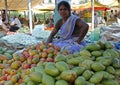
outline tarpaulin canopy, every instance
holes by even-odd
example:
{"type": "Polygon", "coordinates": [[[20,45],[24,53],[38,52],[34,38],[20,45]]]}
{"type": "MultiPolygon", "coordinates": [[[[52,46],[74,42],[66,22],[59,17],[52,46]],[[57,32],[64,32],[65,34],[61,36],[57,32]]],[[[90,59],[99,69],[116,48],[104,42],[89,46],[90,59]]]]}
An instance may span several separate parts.
{"type": "MultiPolygon", "coordinates": [[[[106,10],[104,9],[109,10],[110,8],[105,5],[103,5],[99,3],[96,1],[94,3],[94,10],[106,10]]],[[[87,2],[89,3],[85,3],[85,5],[84,9],[92,10],[91,2],[87,2]]]]}
{"type": "Polygon", "coordinates": [[[37,5],[34,7],[33,8],[33,9],[43,11],[53,11],[55,8],[55,4],[40,4],[42,5],[37,5]]]}
{"type": "Polygon", "coordinates": [[[120,3],[117,2],[119,1],[115,1],[115,2],[109,5],[109,7],[120,7],[120,3]]]}
{"type": "MultiPolygon", "coordinates": [[[[34,9],[40,10],[43,11],[53,11],[55,8],[55,4],[40,4],[42,5],[38,5],[33,8],[34,9]]],[[[71,5],[71,9],[74,10],[78,10],[81,5],[71,5]]],[[[83,4],[81,9],[84,8],[83,4]]]]}
{"type": "MultiPolygon", "coordinates": [[[[28,0],[7,0],[7,6],[8,10],[27,10],[28,8],[28,0]]],[[[31,0],[31,6],[33,7],[37,5],[39,5],[44,1],[42,0],[31,0]]],[[[5,9],[5,0],[0,0],[0,10],[5,9]]]]}

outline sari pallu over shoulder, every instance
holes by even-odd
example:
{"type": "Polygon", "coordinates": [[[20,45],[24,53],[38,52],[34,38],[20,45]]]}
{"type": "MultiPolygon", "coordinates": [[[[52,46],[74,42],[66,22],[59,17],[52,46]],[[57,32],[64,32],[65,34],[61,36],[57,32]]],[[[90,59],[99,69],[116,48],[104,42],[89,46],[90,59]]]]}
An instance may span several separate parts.
{"type": "Polygon", "coordinates": [[[65,40],[70,38],[74,30],[75,25],[76,21],[78,18],[77,16],[73,15],[71,15],[67,20],[61,27],[60,30],[60,34],[62,39],[65,40]]]}

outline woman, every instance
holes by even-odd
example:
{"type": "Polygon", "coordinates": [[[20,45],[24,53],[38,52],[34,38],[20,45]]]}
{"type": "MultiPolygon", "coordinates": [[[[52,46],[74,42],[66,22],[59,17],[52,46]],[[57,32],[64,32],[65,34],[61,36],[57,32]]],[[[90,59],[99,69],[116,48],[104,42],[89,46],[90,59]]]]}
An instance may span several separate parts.
{"type": "Polygon", "coordinates": [[[87,24],[76,16],[75,15],[71,15],[71,9],[69,3],[65,1],[61,1],[58,5],[58,12],[59,12],[61,17],[63,18],[59,20],[58,21],[56,24],[54,29],[51,33],[47,41],[47,43],[51,43],[51,42],[56,46],[60,46],[61,48],[61,50],[67,50],[70,51],[68,52],[72,54],[72,53],[80,51],[80,47],[81,48],[86,45],[85,41],[83,39],[85,36],[87,32],[89,27],[88,24],[87,24]],[[55,35],[59,32],[57,31],[60,31],[61,37],[57,40],[53,40],[55,35]]]}

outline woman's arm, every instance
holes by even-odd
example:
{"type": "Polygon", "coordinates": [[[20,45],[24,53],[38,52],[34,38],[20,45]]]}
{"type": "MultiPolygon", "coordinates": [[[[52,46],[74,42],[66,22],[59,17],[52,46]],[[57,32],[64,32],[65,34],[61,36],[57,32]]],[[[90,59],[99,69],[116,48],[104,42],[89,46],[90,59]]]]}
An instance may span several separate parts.
{"type": "Polygon", "coordinates": [[[61,25],[60,26],[61,20],[60,20],[56,23],[55,27],[51,33],[47,40],[47,43],[51,43],[53,38],[59,30],[61,25]]]}
{"type": "Polygon", "coordinates": [[[78,27],[78,28],[82,29],[80,31],[79,37],[76,42],[79,43],[81,42],[87,33],[89,28],[89,25],[87,23],[80,19],[77,19],[76,24],[78,27]]]}
{"type": "Polygon", "coordinates": [[[3,22],[2,24],[2,29],[6,32],[10,31],[9,30],[3,22]]]}

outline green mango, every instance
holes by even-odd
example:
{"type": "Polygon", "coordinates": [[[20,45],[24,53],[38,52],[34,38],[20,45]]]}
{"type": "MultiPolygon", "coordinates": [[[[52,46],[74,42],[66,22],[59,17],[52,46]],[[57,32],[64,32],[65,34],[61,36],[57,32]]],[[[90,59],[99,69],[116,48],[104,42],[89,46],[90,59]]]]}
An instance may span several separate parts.
{"type": "Polygon", "coordinates": [[[104,66],[108,66],[112,64],[112,58],[110,57],[106,58],[105,57],[101,58],[98,62],[104,65],[104,66]]]}
{"type": "Polygon", "coordinates": [[[101,46],[101,50],[102,48],[104,51],[105,47],[105,43],[99,40],[100,41],[95,42],[101,46]]]}
{"type": "Polygon", "coordinates": [[[42,85],[44,84],[40,84],[38,85],[42,85]]]}
{"type": "Polygon", "coordinates": [[[115,77],[115,76],[105,71],[101,71],[102,74],[103,72],[103,78],[106,79],[114,79],[115,77]]]}
{"type": "Polygon", "coordinates": [[[115,75],[119,77],[120,77],[120,69],[116,69],[115,75]]]}
{"type": "Polygon", "coordinates": [[[80,55],[84,57],[90,57],[91,55],[91,53],[87,50],[82,50],[81,52],[80,50],[80,55]]]}
{"type": "Polygon", "coordinates": [[[71,82],[73,82],[77,77],[77,75],[75,71],[71,70],[66,70],[62,72],[61,75],[61,79],[71,82]]]}
{"type": "Polygon", "coordinates": [[[56,62],[55,65],[57,69],[61,72],[63,72],[65,70],[69,70],[70,69],[68,64],[67,63],[63,61],[58,61],[60,62],[56,62]]]}
{"type": "Polygon", "coordinates": [[[96,85],[93,83],[88,82],[90,81],[86,81],[86,85],[96,85]]]}
{"type": "Polygon", "coordinates": [[[33,68],[30,68],[30,73],[35,72],[35,67],[31,67],[33,68]]]}
{"type": "Polygon", "coordinates": [[[5,81],[4,85],[14,85],[14,84],[10,79],[9,81],[5,81]]]}
{"type": "Polygon", "coordinates": [[[104,44],[106,49],[113,49],[114,45],[110,42],[105,42],[105,44],[104,44]]]}
{"type": "Polygon", "coordinates": [[[91,76],[95,73],[90,70],[87,70],[83,72],[82,76],[87,80],[91,78],[91,76]]]}
{"type": "Polygon", "coordinates": [[[103,52],[103,56],[110,56],[111,57],[112,56],[109,50],[108,49],[103,52]]]}
{"type": "Polygon", "coordinates": [[[55,84],[56,85],[69,85],[67,81],[63,80],[57,80],[55,84]]]}
{"type": "Polygon", "coordinates": [[[65,61],[66,60],[65,55],[61,54],[57,54],[57,55],[54,60],[56,62],[61,61],[65,61]]]}
{"type": "Polygon", "coordinates": [[[93,64],[92,62],[91,68],[95,71],[101,71],[105,70],[105,66],[102,64],[98,62],[94,62],[93,64]]]}
{"type": "Polygon", "coordinates": [[[4,54],[8,60],[12,59],[14,57],[12,55],[8,53],[4,53],[4,54]]]}
{"type": "Polygon", "coordinates": [[[28,81],[26,85],[37,85],[32,81],[28,81]]]}
{"type": "Polygon", "coordinates": [[[120,54],[119,56],[119,52],[115,49],[108,49],[103,52],[103,56],[110,56],[114,58],[119,58],[120,54]]]}
{"type": "Polygon", "coordinates": [[[45,74],[44,73],[42,80],[42,84],[45,85],[55,85],[55,80],[52,76],[45,74]]]}
{"type": "Polygon", "coordinates": [[[29,76],[30,75],[25,75],[25,77],[23,77],[23,83],[27,83],[28,81],[32,81],[31,80],[29,76]]]}
{"type": "Polygon", "coordinates": [[[118,81],[110,79],[111,80],[106,80],[102,81],[103,85],[119,85],[118,81]]]}
{"type": "Polygon", "coordinates": [[[73,65],[79,65],[79,62],[80,64],[83,60],[83,58],[79,57],[75,57],[77,58],[72,58],[67,60],[67,63],[73,65]]]}
{"type": "Polygon", "coordinates": [[[43,65],[38,65],[40,66],[35,67],[35,72],[39,72],[43,74],[45,73],[45,71],[43,65]]]}
{"type": "Polygon", "coordinates": [[[87,70],[91,69],[91,65],[95,62],[94,61],[86,59],[87,60],[85,60],[81,63],[79,63],[79,66],[85,67],[86,71],[87,70]]]}
{"type": "Polygon", "coordinates": [[[59,75],[55,77],[56,80],[60,80],[61,78],[61,76],[59,75]]]}
{"type": "Polygon", "coordinates": [[[12,55],[15,51],[13,50],[7,50],[6,53],[8,53],[12,55]]]}
{"type": "Polygon", "coordinates": [[[46,62],[45,68],[45,72],[51,76],[55,76],[54,77],[59,75],[60,73],[58,69],[56,68],[54,63],[50,62],[48,62],[47,64],[46,62]]]}
{"type": "Polygon", "coordinates": [[[112,62],[112,66],[115,68],[120,68],[120,59],[118,58],[114,58],[112,62]]]}
{"type": "Polygon", "coordinates": [[[95,73],[94,73],[90,79],[89,78],[89,82],[96,84],[100,83],[102,81],[103,77],[103,73],[100,71],[95,73]]]}
{"type": "Polygon", "coordinates": [[[80,56],[80,52],[75,52],[71,55],[74,57],[79,57],[80,56]]]}
{"type": "Polygon", "coordinates": [[[2,47],[0,47],[0,51],[2,51],[2,47]]]}
{"type": "Polygon", "coordinates": [[[98,85],[104,85],[100,83],[101,84],[95,84],[98,85]]]}
{"type": "Polygon", "coordinates": [[[3,54],[5,52],[1,50],[0,49],[0,54],[3,54]]]}
{"type": "Polygon", "coordinates": [[[115,70],[113,66],[108,66],[106,69],[107,72],[111,74],[115,74],[115,70]]]}
{"type": "Polygon", "coordinates": [[[101,46],[99,44],[95,43],[91,43],[87,45],[86,48],[87,50],[92,51],[101,50],[101,46]]]}
{"type": "Polygon", "coordinates": [[[96,61],[98,61],[102,59],[104,59],[104,57],[102,56],[100,57],[96,57],[96,61]]]}
{"type": "Polygon", "coordinates": [[[65,62],[66,61],[70,59],[75,58],[73,55],[74,54],[69,54],[65,56],[66,58],[65,62]]]}
{"type": "Polygon", "coordinates": [[[78,76],[75,80],[74,85],[86,85],[86,81],[84,77],[82,76],[78,76]]]}
{"type": "Polygon", "coordinates": [[[102,55],[102,51],[92,51],[91,54],[93,56],[98,57],[102,55]]]}
{"type": "Polygon", "coordinates": [[[39,58],[38,57],[34,57],[32,60],[33,63],[37,64],[39,62],[39,58]]]}
{"type": "Polygon", "coordinates": [[[81,75],[84,71],[85,69],[85,67],[75,67],[71,69],[76,72],[77,76],[81,75]]]}
{"type": "Polygon", "coordinates": [[[117,58],[119,58],[120,57],[118,51],[114,50],[116,49],[111,49],[109,50],[110,52],[112,57],[117,58]]]}
{"type": "Polygon", "coordinates": [[[42,73],[38,72],[33,72],[29,74],[30,79],[35,82],[42,82],[42,73]]]}
{"type": "Polygon", "coordinates": [[[18,84],[21,85],[26,85],[26,83],[20,83],[22,84],[18,84]]]}

